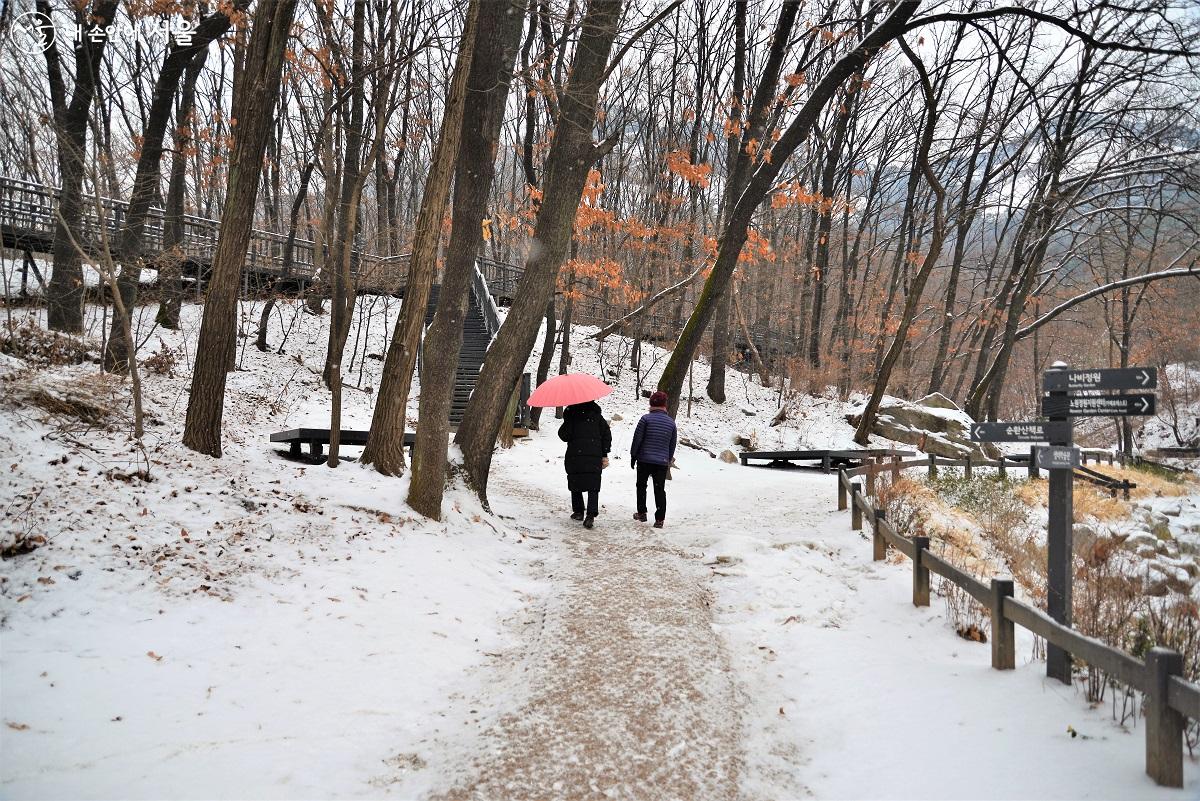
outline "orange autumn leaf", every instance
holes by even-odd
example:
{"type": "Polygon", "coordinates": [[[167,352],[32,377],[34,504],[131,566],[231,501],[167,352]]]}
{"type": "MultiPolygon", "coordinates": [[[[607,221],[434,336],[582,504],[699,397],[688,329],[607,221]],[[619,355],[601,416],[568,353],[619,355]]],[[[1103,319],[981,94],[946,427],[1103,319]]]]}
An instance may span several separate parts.
{"type": "Polygon", "coordinates": [[[668,152],[665,157],[667,168],[673,174],[684,179],[689,184],[705,188],[709,186],[712,167],[708,163],[695,164],[691,162],[687,153],[681,149],[668,152]]]}

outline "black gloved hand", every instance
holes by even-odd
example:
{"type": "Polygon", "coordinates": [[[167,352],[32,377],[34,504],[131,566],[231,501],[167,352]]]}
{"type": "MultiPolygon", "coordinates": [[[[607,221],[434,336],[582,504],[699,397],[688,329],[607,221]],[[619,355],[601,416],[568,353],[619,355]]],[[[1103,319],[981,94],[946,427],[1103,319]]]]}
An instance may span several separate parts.
{"type": "Polygon", "coordinates": [[[635,459],[631,459],[631,469],[636,469],[636,461],[635,459]]]}

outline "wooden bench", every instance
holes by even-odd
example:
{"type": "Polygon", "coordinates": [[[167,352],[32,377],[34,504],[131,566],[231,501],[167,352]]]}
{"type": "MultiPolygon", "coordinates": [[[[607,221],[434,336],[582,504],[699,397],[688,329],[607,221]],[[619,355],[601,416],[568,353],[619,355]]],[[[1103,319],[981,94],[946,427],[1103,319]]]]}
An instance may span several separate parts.
{"type": "Polygon", "coordinates": [[[841,468],[853,468],[861,465],[868,459],[876,457],[898,457],[902,458],[915,456],[914,452],[885,449],[864,449],[860,450],[807,450],[785,451],[759,451],[745,452],[739,455],[742,466],[750,466],[751,461],[761,461],[767,464],[756,466],[781,467],[801,469],[819,469],[826,473],[841,468]],[[793,463],[802,461],[813,462],[818,464],[801,465],[793,463]]]}
{"type": "MultiPolygon", "coordinates": [[[[270,441],[288,443],[290,447],[289,455],[295,459],[302,454],[301,445],[308,444],[309,454],[315,458],[322,456],[324,446],[330,443],[330,430],[317,428],[298,428],[270,434],[270,441]]],[[[365,446],[369,432],[365,430],[344,430],[340,430],[340,446],[365,446]]],[[[411,459],[415,443],[415,432],[406,432],[404,436],[404,446],[408,448],[411,459]]]]}

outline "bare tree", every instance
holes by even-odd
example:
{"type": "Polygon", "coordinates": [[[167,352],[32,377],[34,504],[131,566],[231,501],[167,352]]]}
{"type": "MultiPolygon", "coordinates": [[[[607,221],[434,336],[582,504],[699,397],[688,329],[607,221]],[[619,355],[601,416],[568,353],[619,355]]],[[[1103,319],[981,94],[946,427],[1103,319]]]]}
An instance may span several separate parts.
{"type": "Polygon", "coordinates": [[[436,354],[423,362],[418,426],[408,502],[418,513],[439,520],[446,479],[448,420],[456,359],[462,340],[462,326],[476,255],[482,241],[482,224],[493,179],[497,145],[525,11],[523,0],[481,4],[477,18],[478,29],[492,35],[475,37],[463,109],[463,123],[455,175],[453,217],[447,256],[435,315],[425,338],[425,354],[436,354]]]}
{"type": "Polygon", "coordinates": [[[251,229],[261,173],[263,153],[270,130],[290,28],[297,0],[280,0],[255,7],[245,68],[234,88],[233,112],[237,125],[218,243],[214,257],[201,328],[182,443],[195,451],[217,457],[221,456],[221,427],[227,371],[232,367],[235,348],[238,289],[251,229]]]}

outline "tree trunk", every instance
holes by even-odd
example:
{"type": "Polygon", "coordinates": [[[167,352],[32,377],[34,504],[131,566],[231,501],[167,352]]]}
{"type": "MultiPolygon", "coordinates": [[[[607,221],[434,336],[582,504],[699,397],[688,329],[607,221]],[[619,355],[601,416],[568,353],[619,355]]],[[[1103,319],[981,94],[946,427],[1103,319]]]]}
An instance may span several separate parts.
{"type": "MultiPolygon", "coordinates": [[[[476,258],[482,239],[482,225],[491,189],[501,126],[524,16],[524,0],[480,3],[477,20],[478,28],[490,35],[475,38],[463,110],[463,123],[455,179],[452,226],[437,310],[426,337],[424,353],[435,355],[423,363],[418,425],[408,502],[417,512],[434,519],[440,519],[446,477],[448,420],[458,352],[461,344],[463,318],[476,258]]],[[[494,444],[495,428],[488,448],[494,444]]]]}
{"type": "Polygon", "coordinates": [[[858,91],[853,91],[843,99],[842,108],[838,113],[832,141],[829,146],[821,179],[821,204],[815,247],[814,268],[812,272],[813,289],[811,313],[809,323],[808,361],[815,369],[821,365],[821,341],[823,314],[826,292],[826,277],[829,271],[830,238],[832,233],[833,198],[837,179],[837,170],[845,143],[850,121],[855,110],[858,91]]]}
{"type": "MultiPolygon", "coordinates": [[[[553,297],[547,305],[545,316],[545,329],[542,349],[539,360],[536,376],[535,386],[543,383],[548,379],[550,368],[553,358],[556,335],[556,321],[554,301],[553,297]]],[[[532,407],[530,411],[531,428],[537,430],[540,426],[540,418],[543,407],[532,407]]]]}
{"type": "MultiPolygon", "coordinates": [[[[50,329],[70,333],[82,333],[84,287],[80,246],[84,246],[82,186],[84,176],[89,114],[96,92],[107,38],[93,40],[86,36],[75,52],[76,61],[73,92],[68,103],[57,46],[58,37],[52,37],[45,51],[61,184],[53,244],[52,272],[47,288],[47,322],[50,329]]],[[[120,0],[95,0],[91,6],[76,4],[74,22],[85,31],[93,25],[107,28],[115,17],[120,0]]],[[[47,17],[52,16],[49,0],[37,0],[36,10],[47,17]]]]}
{"type": "Polygon", "coordinates": [[[228,185],[200,332],[182,443],[193,450],[216,457],[221,456],[221,430],[226,373],[232,363],[236,340],[238,289],[251,232],[265,145],[271,128],[288,36],[297,0],[278,0],[256,6],[245,68],[233,93],[232,116],[238,121],[229,171],[228,185]]]}
{"type": "Polygon", "coordinates": [[[909,288],[897,330],[891,344],[882,360],[871,395],[860,419],[854,438],[855,442],[864,446],[868,444],[878,408],[886,391],[892,372],[905,348],[910,328],[915,316],[927,281],[939,257],[945,235],[945,191],[929,163],[929,156],[938,114],[937,105],[929,79],[921,62],[901,38],[900,46],[917,70],[926,99],[927,117],[917,158],[914,167],[922,172],[934,195],[933,225],[929,249],[909,288]]]}
{"type": "Polygon", "coordinates": [[[715,312],[716,301],[731,279],[756,208],[773,188],[781,167],[809,135],[821,111],[844,81],[857,72],[863,72],[868,59],[881,47],[900,35],[920,4],[915,0],[902,0],[884,21],[863,38],[852,51],[838,60],[824,77],[817,83],[792,122],[772,149],[772,158],[759,166],[733,209],[719,242],[716,262],[700,294],[693,312],[683,330],[657,386],[668,394],[671,414],[677,411],[679,397],[691,363],[703,333],[715,312]]]}
{"type": "Polygon", "coordinates": [[[486,487],[494,445],[500,426],[504,424],[505,407],[535,342],[545,305],[552,300],[558,272],[568,255],[578,208],[591,165],[617,142],[611,139],[597,146],[592,140],[598,98],[621,13],[622,0],[592,0],[581,24],[580,38],[570,72],[569,81],[560,101],[560,113],[544,173],[543,196],[535,222],[534,243],[515,295],[514,303],[489,351],[456,439],[463,452],[464,466],[476,492],[486,503],[486,487]]]}
{"type": "Polygon", "coordinates": [[[351,110],[343,162],[336,238],[332,252],[336,271],[331,299],[331,316],[325,373],[326,380],[332,392],[330,434],[327,467],[338,467],[339,460],[343,372],[341,364],[355,301],[354,290],[351,279],[351,260],[357,224],[359,198],[367,171],[362,164],[362,134],[365,99],[365,78],[363,70],[366,0],[355,0],[352,25],[351,110]]]}
{"type": "Polygon", "coordinates": [[[160,259],[159,282],[161,300],[156,320],[163,327],[174,330],[178,329],[182,300],[181,274],[185,256],[183,251],[186,180],[186,151],[191,147],[193,132],[191,119],[195,101],[195,86],[208,55],[207,48],[194,55],[185,72],[175,117],[174,147],[167,196],[163,218],[163,253],[160,259]]]}
{"type": "Polygon", "coordinates": [[[386,357],[367,442],[359,461],[373,465],[383,475],[400,475],[405,468],[404,435],[407,424],[406,410],[436,268],[438,242],[460,140],[466,83],[470,70],[480,2],[476,0],[469,8],[448,93],[441,131],[435,148],[416,223],[403,302],[386,357]]]}
{"type": "Polygon", "coordinates": [[[732,347],[730,331],[731,288],[725,291],[717,302],[717,308],[712,327],[712,353],[709,376],[706,387],[707,396],[716,403],[724,403],[726,399],[725,388],[725,375],[729,352],[732,347]]]}
{"type": "MultiPolygon", "coordinates": [[[[132,191],[122,227],[117,236],[117,258],[122,266],[116,286],[121,296],[120,311],[115,309],[102,365],[106,371],[122,373],[128,371],[128,360],[137,355],[127,352],[126,338],[121,333],[127,328],[132,329],[132,320],[124,320],[124,314],[131,314],[136,304],[143,260],[143,236],[146,220],[152,203],[158,194],[161,174],[160,167],[164,139],[179,83],[190,63],[206,51],[209,44],[223,35],[231,26],[231,19],[219,11],[203,19],[192,36],[191,45],[172,43],[156,81],[141,144],[132,191]]],[[[242,6],[247,5],[249,0],[243,0],[242,6]]]]}

